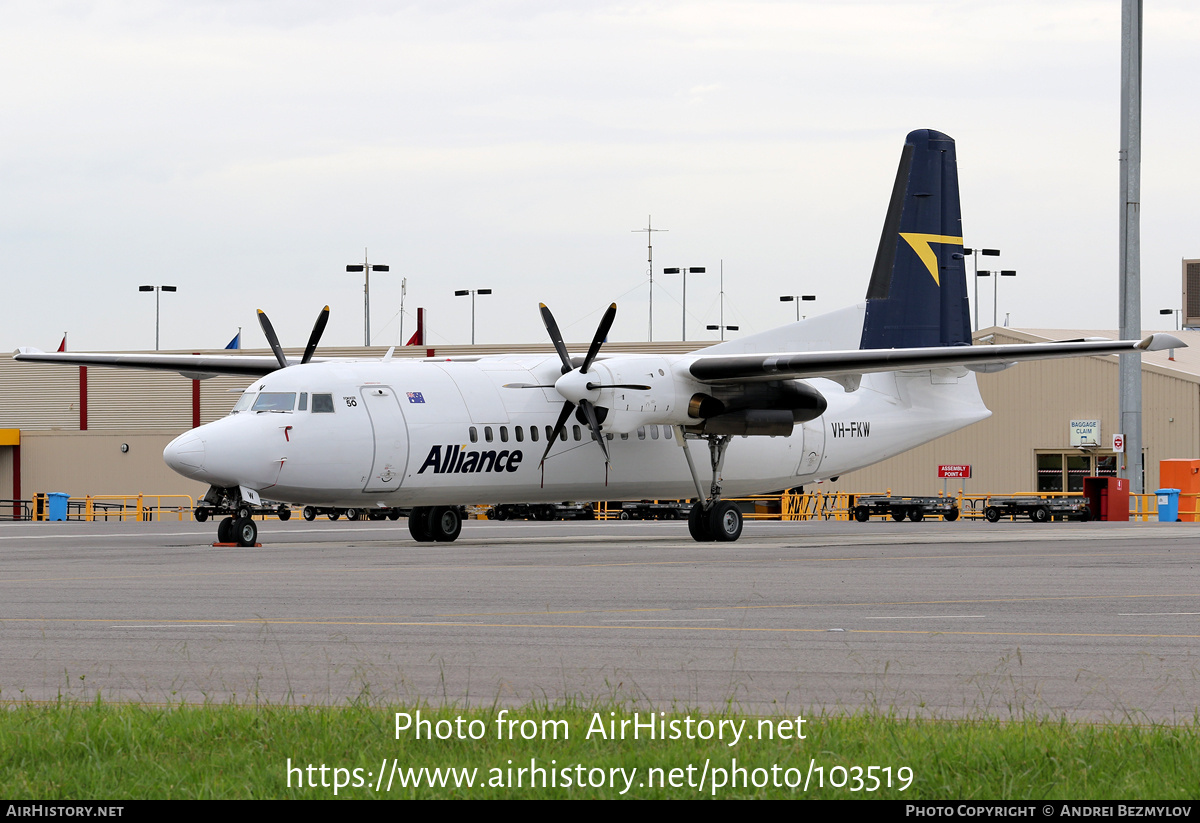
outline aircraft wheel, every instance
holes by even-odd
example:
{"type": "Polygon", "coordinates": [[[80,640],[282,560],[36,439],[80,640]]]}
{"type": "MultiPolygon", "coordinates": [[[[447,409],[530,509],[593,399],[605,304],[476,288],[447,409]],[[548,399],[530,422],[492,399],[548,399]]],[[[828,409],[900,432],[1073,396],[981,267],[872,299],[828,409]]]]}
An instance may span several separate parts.
{"type": "Polygon", "coordinates": [[[741,536],[743,525],[743,515],[735,503],[724,501],[716,503],[708,514],[709,530],[713,535],[713,539],[719,542],[734,542],[741,536]]]}
{"type": "Polygon", "coordinates": [[[905,511],[902,509],[893,509],[891,512],[891,516],[894,521],[899,522],[903,521],[905,517],[905,511]]]}
{"type": "Polygon", "coordinates": [[[948,522],[953,522],[957,520],[959,516],[960,512],[957,507],[952,507],[944,516],[944,520],[948,522]]]}
{"type": "Polygon", "coordinates": [[[217,542],[222,543],[228,543],[233,542],[233,526],[234,518],[230,517],[226,517],[218,523],[217,536],[217,542]]]}
{"type": "Polygon", "coordinates": [[[197,522],[205,522],[208,518],[210,513],[208,509],[202,506],[197,506],[194,511],[194,517],[197,522]]]}
{"type": "Polygon", "coordinates": [[[429,517],[430,529],[433,539],[439,542],[452,542],[458,538],[462,527],[462,515],[457,507],[434,507],[429,517]]]}
{"type": "Polygon", "coordinates": [[[288,521],[291,516],[291,510],[285,506],[280,506],[277,512],[278,519],[281,521],[288,521]]]}
{"type": "Polygon", "coordinates": [[[310,522],[315,520],[316,515],[316,511],[313,507],[309,506],[305,506],[302,511],[302,515],[305,520],[310,522]]]}
{"type": "Polygon", "coordinates": [[[391,508],[386,515],[389,520],[394,521],[398,520],[402,514],[398,508],[391,508]]]}
{"type": "Polygon", "coordinates": [[[340,512],[336,510],[331,510],[327,515],[328,519],[332,521],[338,520],[340,516],[340,512]]]}
{"type": "Polygon", "coordinates": [[[870,509],[866,506],[857,506],[854,510],[854,518],[856,521],[861,523],[868,522],[870,517],[870,509]]]}
{"type": "Polygon", "coordinates": [[[430,509],[423,507],[415,507],[410,511],[409,518],[409,528],[410,534],[417,542],[431,542],[433,538],[430,532],[429,523],[429,519],[430,509]]]}
{"type": "Polygon", "coordinates": [[[986,507],[984,512],[985,518],[988,522],[993,523],[998,522],[1001,516],[999,509],[993,506],[986,507]]]}
{"type": "Polygon", "coordinates": [[[911,522],[918,522],[922,521],[924,515],[922,511],[918,509],[913,509],[909,511],[908,516],[911,522]]]}
{"type": "Polygon", "coordinates": [[[357,521],[361,518],[361,513],[359,509],[351,508],[346,511],[346,516],[348,520],[353,521],[357,521]]]}
{"type": "Polygon", "coordinates": [[[252,547],[256,544],[258,531],[256,523],[251,518],[239,518],[234,521],[232,527],[233,536],[240,547],[252,547]]]}
{"type": "Polygon", "coordinates": [[[249,519],[253,516],[254,512],[253,508],[249,504],[243,503],[238,506],[234,515],[236,519],[249,519]]]}
{"type": "Polygon", "coordinates": [[[1045,506],[1039,506],[1032,511],[1030,515],[1031,520],[1035,522],[1042,523],[1048,522],[1051,518],[1051,514],[1049,508],[1045,506]]]}
{"type": "Polygon", "coordinates": [[[693,506],[689,515],[688,522],[689,532],[694,540],[698,542],[711,542],[715,539],[709,528],[708,513],[704,511],[702,503],[698,503],[693,506]]]}

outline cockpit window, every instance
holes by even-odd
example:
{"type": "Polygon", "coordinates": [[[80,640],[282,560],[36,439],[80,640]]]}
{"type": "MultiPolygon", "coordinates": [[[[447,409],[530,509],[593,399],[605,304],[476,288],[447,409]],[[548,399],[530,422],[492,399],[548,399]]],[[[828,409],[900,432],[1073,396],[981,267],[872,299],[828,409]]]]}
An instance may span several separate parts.
{"type": "Polygon", "coordinates": [[[243,392],[230,413],[233,414],[249,409],[256,396],[255,392],[243,392]]]}
{"type": "Polygon", "coordinates": [[[253,403],[252,410],[258,412],[268,411],[279,412],[290,412],[294,409],[296,398],[296,392],[262,392],[253,403]]]}
{"type": "Polygon", "coordinates": [[[312,413],[333,413],[334,409],[333,398],[332,394],[312,394],[312,413]]]}

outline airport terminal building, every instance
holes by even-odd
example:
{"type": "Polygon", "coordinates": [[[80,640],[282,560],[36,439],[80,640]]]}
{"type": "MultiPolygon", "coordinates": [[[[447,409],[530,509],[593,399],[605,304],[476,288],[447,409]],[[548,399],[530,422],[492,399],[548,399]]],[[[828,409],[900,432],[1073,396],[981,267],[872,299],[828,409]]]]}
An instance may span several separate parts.
{"type": "MultiPolygon", "coordinates": [[[[173,373],[19,363],[7,358],[0,368],[0,499],[28,498],[36,492],[64,492],[70,495],[185,494],[198,499],[207,489],[170,471],[161,460],[163,447],[182,432],[227,414],[250,381],[239,376],[194,380],[173,373]]],[[[1113,434],[1118,433],[1117,355],[1025,362],[1004,371],[977,377],[983,401],[994,414],[987,420],[870,467],[824,482],[815,490],[905,494],[957,493],[960,489],[969,494],[1081,490],[1083,476],[1115,474],[1125,455],[1113,450],[1113,434]],[[939,466],[970,466],[970,478],[940,479],[939,466]]],[[[1190,348],[1143,354],[1143,430],[1145,489],[1158,488],[1158,461],[1170,458],[1200,458],[1200,331],[1175,332],[1190,348]]],[[[990,328],[974,335],[978,345],[1117,336],[1114,331],[990,328]]],[[[399,350],[396,355],[452,357],[468,354],[553,352],[548,343],[513,346],[461,346],[399,350]]],[[[694,350],[695,343],[612,344],[606,344],[605,353],[648,351],[678,353],[694,350]]],[[[322,357],[382,358],[385,349],[323,348],[322,357]]]]}

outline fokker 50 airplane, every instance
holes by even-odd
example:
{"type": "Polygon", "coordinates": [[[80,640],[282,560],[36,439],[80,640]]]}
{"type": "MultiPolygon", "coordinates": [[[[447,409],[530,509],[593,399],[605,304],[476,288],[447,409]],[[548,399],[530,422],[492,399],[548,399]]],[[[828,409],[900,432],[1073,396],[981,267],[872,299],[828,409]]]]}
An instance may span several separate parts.
{"type": "Polygon", "coordinates": [[[1181,340],[1161,333],[1139,341],[1070,341],[1041,344],[971,346],[954,141],[937,131],[919,130],[907,136],[864,304],[682,355],[601,354],[617,308],[609,306],[584,356],[569,353],[550,310],[542,304],[541,315],[557,355],[464,357],[451,359],[313,360],[329,311],[322,311],[300,362],[288,361],[265,314],[258,317],[276,358],[245,356],[108,355],[20,351],[17,360],[180,371],[189,378],[228,374],[256,377],[227,417],[189,431],[168,444],[163,457],[176,472],[211,485],[200,506],[226,514],[217,533],[253,546],[258,530],[249,513],[262,500],[346,507],[413,507],[408,526],[417,541],[453,541],[458,537],[465,504],[695,497],[688,528],[696,541],[735,541],[742,534],[742,513],[724,498],[797,486],[856,470],[988,417],[973,373],[1003,370],[1018,361],[1183,347],[1181,340]]]}

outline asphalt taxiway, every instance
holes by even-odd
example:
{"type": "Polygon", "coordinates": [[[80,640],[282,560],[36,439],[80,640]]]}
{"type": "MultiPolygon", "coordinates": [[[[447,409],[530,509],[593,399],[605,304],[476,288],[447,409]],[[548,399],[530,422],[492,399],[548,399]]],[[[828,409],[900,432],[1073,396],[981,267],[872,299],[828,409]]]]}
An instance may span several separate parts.
{"type": "Polygon", "coordinates": [[[1199,524],[867,523],[749,523],[736,544],[695,544],[682,523],[468,523],[454,544],[416,544],[403,522],[263,522],[262,549],[213,548],[213,523],[13,523],[0,526],[0,700],[107,699],[157,703],[211,700],[335,703],[356,699],[485,705],[600,698],[665,708],[736,707],[758,713],[868,709],[910,715],[1061,716],[1110,720],[1192,720],[1200,706],[1200,585],[1197,578],[1199,524]]]}

